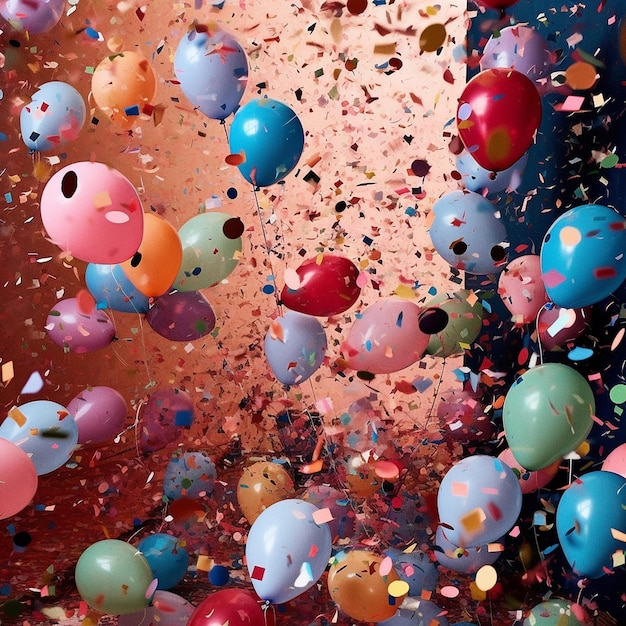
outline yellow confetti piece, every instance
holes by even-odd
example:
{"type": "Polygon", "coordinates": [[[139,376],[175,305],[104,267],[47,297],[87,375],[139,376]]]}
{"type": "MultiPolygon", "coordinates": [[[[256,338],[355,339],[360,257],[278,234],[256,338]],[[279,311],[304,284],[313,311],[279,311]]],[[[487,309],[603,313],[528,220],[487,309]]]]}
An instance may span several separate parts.
{"type": "Polygon", "coordinates": [[[26,418],[22,412],[20,411],[18,407],[12,407],[8,413],[8,416],[11,418],[21,427],[26,423],[26,418]]]}
{"type": "Polygon", "coordinates": [[[411,287],[402,284],[397,286],[394,292],[398,297],[405,299],[413,299],[417,296],[415,292],[411,287]]]}
{"type": "Polygon", "coordinates": [[[206,555],[199,555],[196,563],[196,567],[199,571],[208,572],[210,571],[214,564],[214,562],[212,558],[206,555]]]}
{"type": "Polygon", "coordinates": [[[612,537],[618,541],[626,542],[626,533],[623,532],[613,528],[611,528],[611,533],[612,537]]]}
{"type": "Polygon", "coordinates": [[[97,193],[93,195],[93,202],[95,208],[99,209],[111,206],[112,202],[109,192],[106,190],[97,193]]]}
{"type": "Polygon", "coordinates": [[[387,589],[390,596],[394,598],[400,598],[407,595],[410,589],[408,582],[401,580],[395,580],[389,584],[387,589]]]}
{"type": "Polygon", "coordinates": [[[475,583],[480,590],[485,592],[491,590],[497,583],[498,577],[497,572],[492,565],[484,565],[476,572],[475,583]]]}
{"type": "Polygon", "coordinates": [[[2,382],[6,384],[11,381],[14,377],[14,366],[12,361],[2,364],[1,373],[2,378],[2,382]]]}
{"type": "Polygon", "coordinates": [[[486,519],[486,516],[484,512],[481,508],[476,508],[461,517],[460,520],[461,524],[466,532],[473,534],[482,531],[483,524],[486,519]]]}

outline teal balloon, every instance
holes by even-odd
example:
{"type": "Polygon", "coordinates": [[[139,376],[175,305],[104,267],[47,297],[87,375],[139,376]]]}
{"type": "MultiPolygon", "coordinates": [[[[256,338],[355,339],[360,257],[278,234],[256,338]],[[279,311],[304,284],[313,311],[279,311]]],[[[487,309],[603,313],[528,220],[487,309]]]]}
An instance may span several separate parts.
{"type": "Polygon", "coordinates": [[[572,610],[572,603],[568,600],[554,598],[540,603],[533,607],[528,615],[523,622],[523,626],[583,626],[589,622],[586,621],[580,621],[576,616],[572,610]]]}
{"type": "Polygon", "coordinates": [[[105,307],[122,312],[145,314],[150,306],[150,299],[139,291],[127,277],[119,264],[114,265],[89,263],[85,271],[85,280],[87,288],[96,301],[96,306],[100,308],[105,307]]]}
{"type": "Polygon", "coordinates": [[[136,612],[148,606],[151,597],[150,588],[154,578],[150,567],[145,557],[138,549],[123,541],[114,539],[107,539],[91,544],[79,557],[75,569],[75,581],[80,596],[93,610],[112,615],[119,615],[136,612]]]}
{"type": "Polygon", "coordinates": [[[175,537],[166,533],[156,533],[146,537],[137,545],[137,549],[144,555],[152,571],[154,578],[158,580],[157,589],[162,590],[167,590],[173,587],[183,580],[189,565],[189,553],[179,545],[179,540],[175,537]]]}
{"type": "Polygon", "coordinates": [[[513,456],[521,466],[530,471],[543,469],[574,450],[584,441],[591,431],[595,409],[595,400],[593,392],[586,379],[574,369],[559,363],[545,363],[529,370],[517,378],[506,395],[503,408],[503,423],[505,435],[513,456]]]}
{"type": "Polygon", "coordinates": [[[301,156],[304,145],[304,130],[296,113],[288,106],[279,101],[267,98],[260,98],[251,101],[239,109],[235,115],[230,127],[229,142],[231,155],[240,155],[243,160],[238,166],[241,173],[247,181],[258,187],[269,186],[285,178],[296,166],[301,156]]]}
{"type": "Polygon", "coordinates": [[[175,456],[168,462],[163,479],[163,494],[170,500],[176,500],[184,497],[191,498],[196,498],[202,495],[209,495],[213,492],[214,482],[217,476],[215,465],[206,452],[186,452],[179,456],[175,456]]]}

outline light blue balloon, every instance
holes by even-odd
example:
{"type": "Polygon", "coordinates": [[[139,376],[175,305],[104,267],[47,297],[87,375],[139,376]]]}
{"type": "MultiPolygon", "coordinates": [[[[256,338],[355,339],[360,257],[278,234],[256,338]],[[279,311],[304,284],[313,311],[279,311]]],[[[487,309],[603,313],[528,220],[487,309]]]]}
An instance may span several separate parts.
{"type": "Polygon", "coordinates": [[[273,504],[260,513],[252,525],[248,536],[245,551],[247,567],[253,587],[260,598],[272,604],[282,604],[302,594],[319,580],[324,572],[331,554],[332,544],[331,532],[327,523],[317,523],[314,516],[321,511],[315,505],[300,499],[286,499],[273,504]]]}
{"type": "Polygon", "coordinates": [[[236,110],[246,88],[248,73],[248,66],[246,54],[234,37],[214,26],[197,25],[183,36],[177,47],[174,58],[174,71],[184,94],[194,106],[211,119],[223,120],[236,110]]]}
{"type": "Polygon", "coordinates": [[[195,498],[205,494],[211,494],[214,486],[214,481],[217,475],[215,465],[209,456],[203,452],[187,452],[179,456],[173,457],[167,465],[163,480],[163,491],[165,496],[171,500],[175,500],[184,497],[195,498]]]}
{"type": "Polygon", "coordinates": [[[105,306],[116,311],[143,314],[147,312],[150,306],[150,299],[137,289],[127,277],[120,265],[99,264],[89,263],[86,268],[85,279],[87,288],[94,298],[98,307],[105,306]]]}
{"type": "Polygon", "coordinates": [[[282,383],[288,385],[300,384],[308,379],[322,365],[327,349],[327,339],[323,326],[315,317],[292,311],[286,311],[284,316],[278,318],[273,322],[266,334],[264,346],[266,359],[277,379],[282,383]]]}
{"type": "Polygon", "coordinates": [[[304,131],[301,123],[295,112],[288,106],[278,101],[267,98],[259,98],[249,102],[236,113],[230,127],[229,141],[231,155],[241,155],[243,162],[237,166],[246,180],[259,187],[269,186],[285,178],[298,163],[304,147],[304,131]]]}
{"type": "Polygon", "coordinates": [[[448,626],[449,623],[441,608],[431,601],[421,600],[415,609],[400,608],[391,618],[378,622],[382,626],[432,626],[435,624],[438,626],[448,626]]]}
{"type": "Polygon", "coordinates": [[[541,270],[547,294],[554,303],[564,308],[579,308],[597,303],[615,291],[626,280],[626,220],[616,211],[600,205],[587,204],[570,209],[555,220],[544,237],[540,253],[541,270]]]}
{"type": "Polygon", "coordinates": [[[409,586],[408,595],[412,597],[420,597],[423,591],[434,591],[436,588],[438,577],[437,567],[430,559],[427,554],[420,550],[416,550],[409,553],[396,550],[388,550],[387,553],[393,560],[393,565],[401,580],[405,581],[409,586]]]}
{"type": "Polygon", "coordinates": [[[438,526],[436,533],[435,542],[436,546],[435,555],[440,565],[455,572],[466,574],[474,573],[483,566],[493,564],[500,556],[503,552],[495,551],[490,551],[487,544],[472,547],[460,548],[449,541],[446,536],[447,531],[442,526],[438,526]]]}
{"type": "Polygon", "coordinates": [[[158,580],[157,589],[167,590],[175,586],[185,577],[189,564],[189,553],[180,546],[177,538],[165,533],[156,533],[145,538],[137,545],[137,549],[144,555],[152,571],[154,577],[158,580]]]}
{"type": "Polygon", "coordinates": [[[493,194],[506,190],[515,190],[519,185],[527,164],[528,158],[528,153],[525,153],[518,161],[508,168],[504,170],[496,172],[485,169],[475,161],[471,154],[466,150],[457,156],[456,161],[456,168],[462,176],[462,182],[468,190],[482,194],[484,190],[493,194]]]}
{"type": "Polygon", "coordinates": [[[44,84],[33,94],[31,102],[23,106],[20,113],[20,123],[22,139],[29,149],[44,152],[60,148],[77,138],[85,122],[86,116],[86,105],[81,95],[72,85],[59,81],[53,81],[44,84]]]}
{"type": "Polygon", "coordinates": [[[0,437],[6,439],[22,449],[30,457],[38,475],[44,475],[57,469],[68,461],[77,445],[78,439],[78,428],[74,417],[68,412],[66,407],[48,400],[36,400],[19,406],[10,410],[7,416],[0,426],[0,437]]]}
{"type": "Polygon", "coordinates": [[[496,216],[496,210],[491,202],[476,192],[456,190],[443,196],[433,205],[434,218],[429,231],[433,245],[439,254],[453,267],[471,274],[498,274],[506,266],[508,249],[507,233],[504,225],[496,216]]]}

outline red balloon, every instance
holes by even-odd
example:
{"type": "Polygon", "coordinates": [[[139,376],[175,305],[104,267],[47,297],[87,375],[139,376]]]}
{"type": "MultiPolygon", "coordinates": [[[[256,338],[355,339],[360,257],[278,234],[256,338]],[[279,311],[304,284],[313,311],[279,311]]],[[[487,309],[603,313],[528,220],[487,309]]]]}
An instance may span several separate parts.
{"type": "Polygon", "coordinates": [[[478,4],[486,7],[491,8],[502,10],[511,6],[519,0],[475,0],[478,4]]]}
{"type": "Polygon", "coordinates": [[[361,290],[357,283],[359,271],[352,261],[342,256],[329,254],[321,254],[317,257],[304,261],[296,270],[298,282],[297,287],[287,285],[282,289],[281,298],[283,305],[294,311],[314,316],[325,317],[339,314],[349,309],[359,297],[361,290]]]}
{"type": "MultiPolygon", "coordinates": [[[[221,590],[211,594],[198,605],[187,622],[187,626],[223,626],[227,624],[231,626],[266,626],[265,616],[259,600],[249,591],[233,588],[221,590]]],[[[270,619],[271,610],[268,614],[268,624],[272,623],[270,619]]]]}
{"type": "Polygon", "coordinates": [[[523,74],[508,68],[491,68],[481,72],[469,81],[460,97],[457,112],[457,126],[461,140],[476,162],[486,170],[501,171],[510,167],[524,155],[533,143],[534,136],[541,122],[542,114],[542,107],[540,95],[532,81],[523,74]]]}

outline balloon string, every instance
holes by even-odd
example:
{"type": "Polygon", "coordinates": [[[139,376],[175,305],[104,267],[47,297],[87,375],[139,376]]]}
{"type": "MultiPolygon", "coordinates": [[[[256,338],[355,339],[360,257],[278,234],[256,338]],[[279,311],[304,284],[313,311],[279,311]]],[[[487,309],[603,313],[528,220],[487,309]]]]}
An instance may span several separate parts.
{"type": "Polygon", "coordinates": [[[425,423],[423,427],[425,431],[429,425],[432,416],[437,402],[439,398],[440,389],[443,382],[447,359],[444,356],[442,363],[442,365],[439,379],[435,389],[430,407],[427,414],[425,423]]]}
{"type": "Polygon", "coordinates": [[[537,340],[538,352],[539,360],[539,364],[544,364],[544,358],[543,347],[540,334],[539,325],[539,318],[542,312],[547,306],[547,304],[543,304],[539,310],[536,316],[535,324],[535,328],[537,340]]]}

